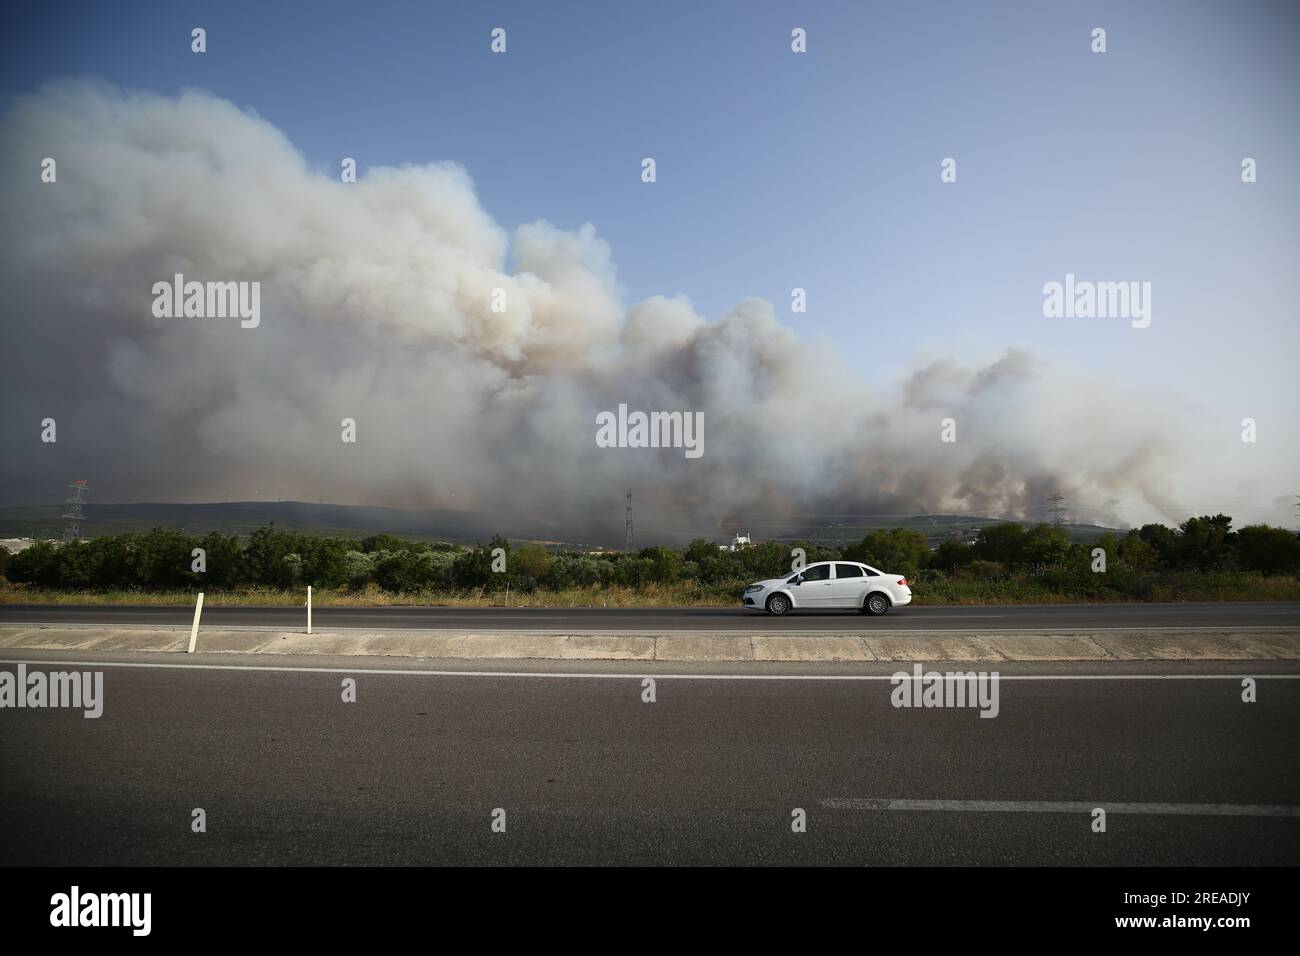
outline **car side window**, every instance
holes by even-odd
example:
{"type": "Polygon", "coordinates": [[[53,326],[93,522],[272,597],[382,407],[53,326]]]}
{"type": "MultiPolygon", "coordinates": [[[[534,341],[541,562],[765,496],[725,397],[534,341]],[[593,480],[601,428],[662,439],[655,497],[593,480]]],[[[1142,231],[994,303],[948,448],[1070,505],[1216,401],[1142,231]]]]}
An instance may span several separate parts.
{"type": "Polygon", "coordinates": [[[878,576],[883,576],[883,572],[877,570],[868,566],[866,568],[866,572],[867,576],[875,577],[878,576]]]}
{"type": "Polygon", "coordinates": [[[837,563],[835,566],[835,576],[837,580],[848,578],[859,578],[864,577],[864,572],[860,566],[849,564],[837,563]]]}
{"type": "Polygon", "coordinates": [[[807,567],[803,572],[803,577],[806,582],[822,581],[830,579],[830,564],[819,564],[807,567]]]}

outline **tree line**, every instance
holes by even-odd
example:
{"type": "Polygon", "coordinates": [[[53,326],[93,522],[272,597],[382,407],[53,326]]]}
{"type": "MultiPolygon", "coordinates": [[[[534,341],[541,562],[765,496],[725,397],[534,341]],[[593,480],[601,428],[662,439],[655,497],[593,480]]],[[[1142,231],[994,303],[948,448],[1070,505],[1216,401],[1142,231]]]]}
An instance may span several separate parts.
{"type": "Polygon", "coordinates": [[[691,582],[703,586],[737,585],[788,573],[794,548],[803,548],[805,562],[839,559],[858,561],[924,582],[969,578],[984,580],[1031,575],[1048,583],[1060,579],[1084,580],[1098,571],[1096,549],[1101,549],[1109,585],[1169,573],[1248,572],[1265,575],[1300,574],[1300,537],[1285,529],[1256,524],[1233,531],[1231,518],[1223,515],[1192,517],[1175,528],[1154,524],[1086,543],[1071,540],[1064,527],[1002,523],[984,527],[973,544],[947,539],[932,551],[924,534],[908,528],[879,529],[843,549],[804,542],[768,542],[732,551],[701,538],[680,549],[649,547],[632,552],[549,550],[535,544],[513,545],[500,535],[478,547],[411,541],[383,534],[356,539],[315,536],[267,525],[246,538],[213,532],[201,536],[171,529],[105,536],[82,542],[39,542],[13,555],[0,548],[0,574],[10,582],[48,589],[86,591],[235,590],[245,588],[381,589],[392,592],[436,592],[512,588],[523,591],[621,586],[635,588],[691,582]],[[202,570],[197,570],[196,548],[202,551],[202,570]]]}

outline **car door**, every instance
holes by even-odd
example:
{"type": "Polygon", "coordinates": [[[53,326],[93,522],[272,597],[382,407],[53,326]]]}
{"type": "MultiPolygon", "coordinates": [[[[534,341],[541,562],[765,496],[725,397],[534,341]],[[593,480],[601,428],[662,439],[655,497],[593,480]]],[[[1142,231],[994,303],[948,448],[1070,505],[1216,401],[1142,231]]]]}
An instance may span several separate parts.
{"type": "Polygon", "coordinates": [[[832,606],[843,608],[857,608],[862,606],[867,590],[868,579],[862,567],[857,565],[837,562],[834,567],[834,575],[832,583],[832,606]]]}
{"type": "Polygon", "coordinates": [[[801,573],[802,583],[789,585],[789,589],[797,607],[822,608],[831,606],[833,585],[830,562],[807,566],[801,573]]]}

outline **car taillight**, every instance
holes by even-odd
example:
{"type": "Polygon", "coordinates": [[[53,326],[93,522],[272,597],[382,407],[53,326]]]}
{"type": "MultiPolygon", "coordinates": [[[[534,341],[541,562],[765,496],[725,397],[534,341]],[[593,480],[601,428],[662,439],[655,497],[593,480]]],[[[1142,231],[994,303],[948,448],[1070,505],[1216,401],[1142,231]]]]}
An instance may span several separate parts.
{"type": "Polygon", "coordinates": [[[900,578],[897,583],[898,585],[903,586],[907,586],[907,582],[906,578],[900,578]]]}

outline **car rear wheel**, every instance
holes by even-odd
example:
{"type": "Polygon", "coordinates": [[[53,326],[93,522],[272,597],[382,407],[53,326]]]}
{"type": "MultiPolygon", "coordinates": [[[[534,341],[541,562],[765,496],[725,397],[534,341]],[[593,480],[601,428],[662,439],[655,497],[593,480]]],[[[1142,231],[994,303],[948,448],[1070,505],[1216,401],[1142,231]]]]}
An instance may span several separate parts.
{"type": "Polygon", "coordinates": [[[777,616],[783,615],[790,610],[791,604],[789,598],[782,594],[776,594],[769,598],[766,605],[767,613],[777,616]]]}
{"type": "Polygon", "coordinates": [[[862,609],[864,613],[874,616],[879,616],[884,614],[889,610],[891,603],[886,595],[880,592],[876,592],[869,595],[865,601],[862,609]]]}

